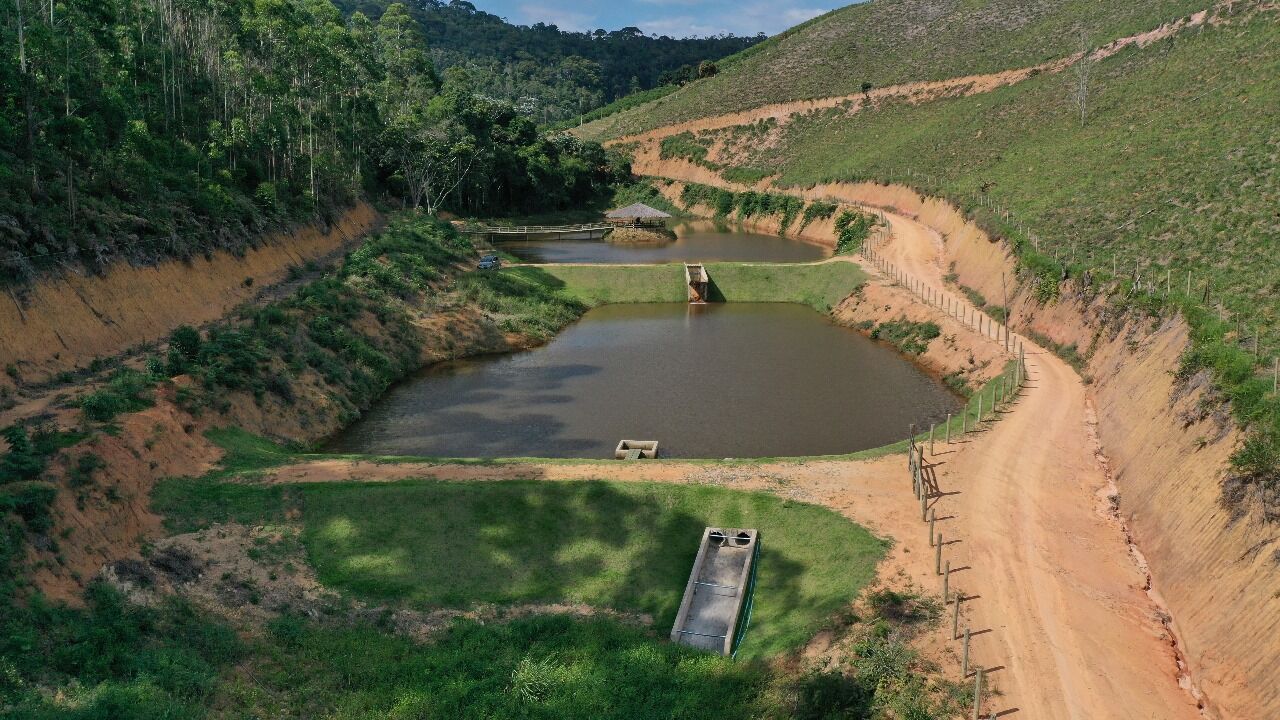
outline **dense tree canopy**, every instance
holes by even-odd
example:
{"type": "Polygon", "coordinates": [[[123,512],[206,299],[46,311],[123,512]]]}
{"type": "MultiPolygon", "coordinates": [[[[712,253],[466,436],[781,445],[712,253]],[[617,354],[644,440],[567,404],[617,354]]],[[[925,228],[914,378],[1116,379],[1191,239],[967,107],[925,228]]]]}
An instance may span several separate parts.
{"type": "Polygon", "coordinates": [[[583,200],[626,170],[596,145],[542,134],[512,105],[477,94],[468,72],[436,73],[418,27],[403,5],[392,5],[374,21],[358,12],[346,18],[327,0],[7,0],[0,32],[6,59],[0,66],[0,281],[11,282],[57,266],[100,268],[119,258],[142,262],[242,247],[267,229],[293,219],[328,215],[363,196],[383,194],[432,211],[445,208],[482,212],[561,207],[583,200]]]}
{"type": "MultiPolygon", "coordinates": [[[[748,37],[729,36],[680,39],[648,36],[633,26],[613,31],[569,32],[543,22],[530,26],[513,25],[462,0],[418,0],[409,8],[423,29],[433,61],[438,68],[466,67],[475,86],[484,94],[516,104],[524,112],[545,123],[572,118],[628,94],[675,81],[663,74],[687,66],[692,74],[702,61],[713,61],[742,50],[764,39],[763,35],[748,37]]],[[[346,11],[359,11],[376,18],[389,0],[335,0],[346,11]]]]}

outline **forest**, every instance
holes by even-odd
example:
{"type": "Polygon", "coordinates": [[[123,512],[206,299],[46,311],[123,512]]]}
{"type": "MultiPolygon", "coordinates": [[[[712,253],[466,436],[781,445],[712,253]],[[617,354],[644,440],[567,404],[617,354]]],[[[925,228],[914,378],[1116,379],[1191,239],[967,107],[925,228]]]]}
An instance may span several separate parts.
{"type": "MultiPolygon", "coordinates": [[[[698,65],[732,55],[766,39],[763,34],[746,37],[729,35],[700,38],[647,37],[637,26],[610,31],[570,32],[549,24],[514,25],[463,0],[420,0],[408,9],[423,28],[432,60],[438,69],[465,67],[474,86],[485,95],[511,102],[544,124],[574,119],[596,108],[630,94],[695,78],[698,65]]],[[[347,11],[359,11],[376,18],[388,0],[335,0],[347,11]]]]}
{"type": "Polygon", "coordinates": [[[4,5],[0,44],[12,55],[0,68],[0,284],[13,285],[60,267],[98,271],[116,261],[140,263],[246,248],[266,231],[304,220],[329,218],[361,198],[380,198],[412,208],[488,214],[564,208],[591,197],[630,172],[626,162],[590,142],[542,133],[527,113],[478,89],[473,73],[458,67],[438,73],[418,24],[402,4],[392,4],[374,20],[358,12],[345,16],[328,0],[14,0],[4,5]]]}

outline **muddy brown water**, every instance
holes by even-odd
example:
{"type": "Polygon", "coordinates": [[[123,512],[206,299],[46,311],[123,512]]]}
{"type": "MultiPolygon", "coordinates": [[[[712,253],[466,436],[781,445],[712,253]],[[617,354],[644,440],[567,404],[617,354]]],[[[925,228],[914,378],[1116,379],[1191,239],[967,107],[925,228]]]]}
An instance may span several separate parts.
{"type": "Polygon", "coordinates": [[[494,243],[496,247],[526,262],[537,263],[585,263],[648,264],[678,262],[811,262],[829,257],[832,251],[828,248],[803,241],[750,232],[736,225],[704,221],[690,221],[671,225],[677,239],[670,242],[653,244],[614,243],[604,240],[546,238],[526,240],[501,240],[494,243]]]}
{"type": "Polygon", "coordinates": [[[961,408],[961,400],[901,356],[803,305],[732,302],[694,307],[682,304],[610,305],[592,310],[545,346],[517,354],[456,361],[433,366],[395,387],[361,419],[327,444],[330,452],[418,456],[611,458],[619,439],[659,440],[661,457],[710,458],[839,454],[877,447],[905,438],[911,422],[926,426],[961,408]]]}

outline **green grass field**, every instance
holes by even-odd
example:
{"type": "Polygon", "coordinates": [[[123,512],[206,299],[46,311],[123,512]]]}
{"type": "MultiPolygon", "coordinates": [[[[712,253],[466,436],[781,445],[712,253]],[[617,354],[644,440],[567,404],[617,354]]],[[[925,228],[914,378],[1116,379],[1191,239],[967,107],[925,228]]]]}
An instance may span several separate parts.
{"type": "Polygon", "coordinates": [[[170,486],[169,495],[157,502],[177,529],[193,529],[214,521],[281,522],[286,506],[302,509],[307,556],[325,585],[375,603],[394,602],[422,608],[548,602],[573,602],[653,615],[657,628],[671,626],[704,526],[758,527],[763,536],[755,614],[740,653],[751,658],[776,654],[804,642],[825,618],[851,599],[872,577],[885,545],[863,529],[827,509],[781,499],[770,494],[736,492],[715,487],[605,482],[446,482],[408,481],[390,484],[320,484],[289,487],[236,484],[170,486]]]}
{"type": "Polygon", "coordinates": [[[684,287],[684,267],[679,264],[660,265],[611,266],[607,265],[576,265],[504,268],[501,272],[541,282],[589,306],[613,303],[678,302],[687,301],[687,292],[684,287]]]}
{"type": "Polygon", "coordinates": [[[590,123],[576,131],[588,138],[614,138],[685,120],[731,112],[770,103],[859,93],[865,82],[877,87],[919,80],[931,80],[1024,67],[1071,54],[1079,49],[1079,31],[1085,32],[1093,46],[1141,32],[1212,5],[1206,0],[1160,0],[1138,3],[1117,3],[1104,0],[1066,0],[1062,2],[1027,2],[1023,0],[878,0],[839,9],[803,24],[720,62],[721,72],[714,77],[694,82],[671,94],[637,105],[618,103],[621,111],[590,123]]]}
{"type": "MultiPolygon", "coordinates": [[[[706,265],[714,286],[713,300],[725,302],[787,302],[807,305],[825,313],[865,282],[866,275],[855,263],[839,262],[818,264],[769,264],[713,263],[706,265]]],[[[540,283],[589,306],[611,303],[663,302],[687,302],[683,264],[641,266],[552,266],[507,268],[501,272],[527,281],[540,283]]]]}
{"type": "Polygon", "coordinates": [[[857,264],[846,262],[834,262],[818,264],[767,264],[711,263],[706,266],[714,287],[713,300],[729,302],[787,302],[803,304],[825,313],[851,294],[866,281],[866,274],[857,264]]]}

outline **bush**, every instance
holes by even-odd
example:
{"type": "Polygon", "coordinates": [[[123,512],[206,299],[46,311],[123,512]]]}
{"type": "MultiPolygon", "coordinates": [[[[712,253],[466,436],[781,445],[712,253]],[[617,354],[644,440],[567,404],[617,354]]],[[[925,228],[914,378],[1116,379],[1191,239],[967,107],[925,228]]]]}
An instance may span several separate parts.
{"type": "Polygon", "coordinates": [[[9,449],[0,459],[0,483],[33,478],[43,471],[47,462],[47,456],[38,452],[25,427],[16,425],[4,429],[0,434],[9,445],[9,449]]]}
{"type": "Polygon", "coordinates": [[[96,422],[108,422],[120,414],[142,410],[153,405],[154,399],[151,391],[158,380],[153,376],[127,368],[121,368],[114,373],[103,388],[81,398],[79,405],[86,419],[96,422]]]}
{"type": "Polygon", "coordinates": [[[12,513],[23,519],[30,530],[41,533],[53,525],[50,508],[57,494],[57,488],[50,483],[39,481],[17,481],[0,486],[0,515],[12,513]]]}
{"type": "Polygon", "coordinates": [[[805,208],[800,229],[802,230],[816,220],[822,219],[823,220],[831,218],[839,207],[836,204],[822,201],[813,201],[805,208]]]}
{"type": "Polygon", "coordinates": [[[919,323],[900,318],[896,320],[879,324],[871,332],[872,339],[882,340],[896,346],[901,351],[908,354],[920,354],[926,351],[930,341],[940,336],[941,332],[940,327],[932,322],[919,323]]]}
{"type": "Polygon", "coordinates": [[[835,224],[835,228],[838,234],[837,239],[836,254],[846,254],[860,250],[864,241],[869,237],[871,231],[878,221],[875,215],[852,210],[844,210],[838,217],[835,224]]]}

